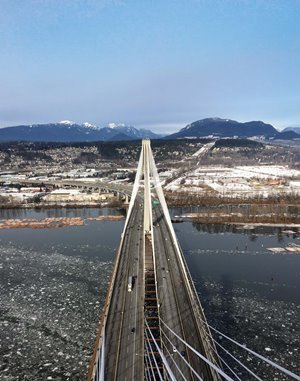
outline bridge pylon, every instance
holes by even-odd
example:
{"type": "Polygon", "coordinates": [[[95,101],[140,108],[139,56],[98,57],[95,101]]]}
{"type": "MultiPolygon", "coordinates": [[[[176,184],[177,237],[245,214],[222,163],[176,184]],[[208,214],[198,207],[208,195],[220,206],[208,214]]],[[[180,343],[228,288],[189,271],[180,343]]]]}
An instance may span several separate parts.
{"type": "Polygon", "coordinates": [[[142,141],[143,163],[144,186],[144,222],[143,220],[144,232],[146,234],[150,234],[152,230],[152,220],[151,216],[152,212],[151,205],[150,179],[150,159],[149,161],[150,156],[149,151],[150,153],[150,140],[147,139],[142,141]]]}

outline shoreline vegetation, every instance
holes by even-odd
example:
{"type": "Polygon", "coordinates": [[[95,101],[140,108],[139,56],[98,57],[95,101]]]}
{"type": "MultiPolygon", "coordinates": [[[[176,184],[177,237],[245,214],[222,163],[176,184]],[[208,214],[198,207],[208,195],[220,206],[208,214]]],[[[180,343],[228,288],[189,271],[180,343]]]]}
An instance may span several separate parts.
{"type": "Polygon", "coordinates": [[[282,226],[296,226],[300,224],[300,195],[270,195],[266,198],[258,197],[222,197],[215,195],[193,195],[182,192],[167,192],[166,199],[169,206],[180,208],[190,207],[193,211],[192,213],[185,213],[181,216],[175,216],[175,218],[186,218],[192,222],[210,224],[218,223],[225,224],[262,224],[269,225],[276,224],[282,226]]]}
{"type": "Polygon", "coordinates": [[[268,225],[293,226],[300,227],[300,216],[290,216],[283,214],[284,215],[269,213],[271,214],[264,214],[246,215],[242,213],[219,213],[201,212],[199,213],[187,213],[181,216],[177,216],[180,218],[186,219],[195,223],[208,224],[213,224],[218,223],[223,224],[246,225],[244,224],[261,225],[268,225]]]}
{"type": "Polygon", "coordinates": [[[240,196],[231,196],[221,195],[214,193],[199,193],[199,194],[184,192],[171,192],[169,191],[165,193],[166,202],[169,206],[176,207],[199,206],[213,206],[236,205],[280,205],[284,206],[288,205],[295,206],[300,206],[300,194],[296,194],[292,193],[288,194],[270,194],[266,197],[262,197],[261,195],[253,196],[246,196],[248,195],[240,196]]]}

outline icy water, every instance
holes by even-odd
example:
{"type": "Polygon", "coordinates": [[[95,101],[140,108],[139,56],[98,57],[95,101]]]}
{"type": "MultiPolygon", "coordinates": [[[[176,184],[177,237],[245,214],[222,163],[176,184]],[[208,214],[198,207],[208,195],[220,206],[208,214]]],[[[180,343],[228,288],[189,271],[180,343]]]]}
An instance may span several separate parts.
{"type": "MultiPolygon", "coordinates": [[[[296,373],[300,375],[300,254],[272,254],[265,248],[272,247],[285,247],[290,243],[299,243],[300,239],[295,237],[288,237],[281,233],[281,229],[267,228],[259,228],[252,232],[244,232],[228,226],[216,225],[193,225],[189,223],[175,225],[175,230],[185,254],[186,259],[202,303],[209,324],[215,328],[261,354],[286,367],[296,373]]],[[[264,380],[289,380],[289,378],[261,363],[236,346],[232,345],[218,335],[214,335],[215,339],[264,380]]],[[[219,353],[232,366],[236,365],[218,346],[219,353]]],[[[248,374],[241,371],[242,380],[248,380],[255,379],[248,374]]]]}
{"type": "MultiPolygon", "coordinates": [[[[86,225],[53,229],[22,229],[0,230],[0,380],[85,380],[88,365],[106,292],[106,289],[124,221],[86,221],[86,225]]],[[[261,228],[251,232],[220,225],[196,225],[188,222],[174,225],[207,317],[212,326],[300,374],[300,291],[300,254],[271,254],[266,247],[284,247],[291,243],[299,243],[299,237],[284,235],[280,229],[271,228],[265,229],[261,228]]],[[[102,214],[121,214],[117,209],[88,209],[59,209],[39,211],[27,210],[0,211],[0,218],[93,217],[102,214]]],[[[260,376],[266,380],[283,380],[287,379],[266,367],[227,344],[224,339],[220,342],[254,369],[259,369],[260,376]]],[[[251,376],[243,377],[244,380],[251,380],[251,376]]]]}

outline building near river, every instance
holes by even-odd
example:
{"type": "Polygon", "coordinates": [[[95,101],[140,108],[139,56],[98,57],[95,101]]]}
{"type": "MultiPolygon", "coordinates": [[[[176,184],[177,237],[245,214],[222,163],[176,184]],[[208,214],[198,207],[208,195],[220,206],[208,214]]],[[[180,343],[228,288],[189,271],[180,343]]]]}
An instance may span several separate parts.
{"type": "Polygon", "coordinates": [[[79,191],[81,190],[75,189],[56,189],[44,197],[43,200],[47,202],[102,202],[111,200],[115,198],[115,194],[111,192],[107,193],[95,193],[97,192],[89,193],[83,193],[79,191]]]}

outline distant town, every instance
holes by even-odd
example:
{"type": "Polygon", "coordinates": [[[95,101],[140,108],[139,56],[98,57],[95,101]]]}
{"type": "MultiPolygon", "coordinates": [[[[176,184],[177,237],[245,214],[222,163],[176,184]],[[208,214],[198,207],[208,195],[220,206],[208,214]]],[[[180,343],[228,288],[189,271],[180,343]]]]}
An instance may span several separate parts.
{"type": "MultiPolygon", "coordinates": [[[[196,139],[153,140],[152,145],[158,168],[160,177],[169,205],[211,205],[248,203],[269,205],[267,213],[261,208],[266,221],[280,222],[278,216],[285,217],[285,221],[298,222],[300,190],[300,153],[298,147],[273,145],[252,139],[228,139],[199,138],[196,139]],[[285,208],[279,210],[279,205],[285,208]]],[[[0,148],[0,194],[1,208],[14,207],[113,206],[124,206],[128,201],[134,179],[140,147],[140,141],[122,142],[54,143],[1,143],[0,148]]],[[[235,213],[231,210],[231,222],[233,215],[238,220],[239,212],[235,213]]],[[[223,217],[229,215],[223,210],[223,217]]]]}

